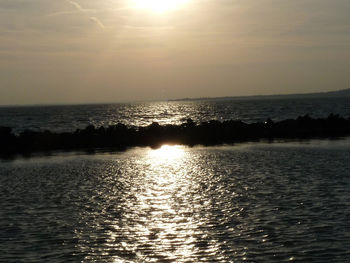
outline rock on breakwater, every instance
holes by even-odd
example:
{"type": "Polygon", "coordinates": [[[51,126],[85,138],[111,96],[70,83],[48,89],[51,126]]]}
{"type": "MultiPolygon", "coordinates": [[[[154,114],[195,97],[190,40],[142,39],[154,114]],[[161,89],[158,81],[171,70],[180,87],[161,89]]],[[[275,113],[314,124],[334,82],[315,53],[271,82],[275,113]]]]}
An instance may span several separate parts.
{"type": "Polygon", "coordinates": [[[214,120],[206,122],[196,123],[191,119],[179,125],[161,125],[155,122],[148,126],[134,127],[129,127],[120,123],[106,127],[97,127],[90,125],[83,129],[78,129],[74,132],[55,133],[50,131],[24,131],[17,135],[13,134],[11,128],[7,127],[0,127],[0,155],[4,157],[16,154],[62,150],[66,151],[77,150],[102,149],[107,148],[119,150],[123,150],[128,147],[141,146],[159,147],[163,144],[202,145],[215,145],[264,139],[291,139],[296,138],[303,139],[333,137],[350,135],[350,118],[346,119],[338,115],[331,114],[326,118],[313,118],[307,115],[301,116],[295,119],[291,119],[275,122],[269,119],[265,122],[245,123],[240,120],[231,120],[222,122],[214,120]]]}

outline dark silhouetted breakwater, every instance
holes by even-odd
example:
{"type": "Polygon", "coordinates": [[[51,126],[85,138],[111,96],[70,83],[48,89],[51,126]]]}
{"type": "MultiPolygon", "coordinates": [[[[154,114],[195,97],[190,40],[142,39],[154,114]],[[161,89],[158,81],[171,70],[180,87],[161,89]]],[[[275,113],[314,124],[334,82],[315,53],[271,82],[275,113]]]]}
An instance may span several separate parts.
{"type": "Polygon", "coordinates": [[[92,125],[88,126],[84,129],[78,129],[74,132],[55,133],[50,131],[25,131],[15,136],[10,127],[0,127],[0,154],[4,157],[16,154],[23,154],[37,152],[47,152],[57,150],[69,151],[74,150],[107,149],[111,149],[122,150],[128,147],[139,146],[143,146],[158,147],[163,144],[200,145],[215,145],[246,141],[253,141],[263,139],[291,139],[296,138],[301,139],[333,137],[350,135],[350,118],[346,119],[338,115],[331,114],[326,118],[322,118],[314,119],[307,115],[298,117],[297,119],[291,119],[275,122],[269,119],[265,122],[259,122],[248,124],[238,120],[233,120],[221,122],[217,121],[213,121],[197,123],[190,119],[180,125],[160,125],[156,123],[143,127],[128,127],[123,124],[119,124],[106,127],[99,127],[97,128],[92,125]]]}

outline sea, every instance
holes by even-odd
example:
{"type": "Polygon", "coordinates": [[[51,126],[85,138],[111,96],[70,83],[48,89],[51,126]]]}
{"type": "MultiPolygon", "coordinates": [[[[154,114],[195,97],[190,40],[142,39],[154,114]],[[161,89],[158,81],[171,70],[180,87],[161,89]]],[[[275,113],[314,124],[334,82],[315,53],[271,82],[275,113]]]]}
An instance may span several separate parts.
{"type": "MultiPolygon", "coordinates": [[[[350,262],[350,137],[324,139],[250,142],[208,147],[200,146],[164,145],[156,149],[135,147],[125,151],[67,152],[56,152],[4,159],[0,159],[0,262],[128,262],[346,262],[350,262]]],[[[350,98],[339,98],[315,98],[245,99],[166,101],[94,105],[87,105],[0,107],[0,126],[12,127],[15,134],[27,130],[73,131],[92,124],[98,127],[123,123],[129,126],[144,126],[156,122],[163,124],[179,124],[190,118],[196,121],[239,119],[248,123],[270,119],[276,121],[308,114],[313,117],[326,117],[331,113],[350,118],[350,98]]]]}

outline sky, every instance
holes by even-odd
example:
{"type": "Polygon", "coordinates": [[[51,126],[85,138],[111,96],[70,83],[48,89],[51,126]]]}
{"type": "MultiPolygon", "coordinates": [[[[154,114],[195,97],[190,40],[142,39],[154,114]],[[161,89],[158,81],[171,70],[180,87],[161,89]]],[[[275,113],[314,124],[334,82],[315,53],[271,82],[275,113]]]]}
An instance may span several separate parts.
{"type": "Polygon", "coordinates": [[[206,97],[301,93],[336,90],[350,88],[350,0],[162,0],[64,0],[0,0],[0,105],[122,102],[129,101],[170,99],[190,97],[206,97]]]}

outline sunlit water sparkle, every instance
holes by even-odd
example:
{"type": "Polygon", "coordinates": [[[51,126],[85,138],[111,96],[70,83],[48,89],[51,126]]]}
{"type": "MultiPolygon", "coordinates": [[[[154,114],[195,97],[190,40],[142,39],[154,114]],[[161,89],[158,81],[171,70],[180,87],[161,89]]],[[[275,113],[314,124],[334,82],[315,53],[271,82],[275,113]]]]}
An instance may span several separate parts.
{"type": "Polygon", "coordinates": [[[277,143],[271,144],[257,143],[205,148],[193,148],[166,145],[158,149],[138,148],[121,153],[111,153],[92,155],[62,155],[0,162],[0,252],[0,261],[7,262],[283,262],[287,261],[306,262],[350,262],[350,209],[349,179],[350,161],[350,140],[330,141],[323,140],[298,143],[277,143]]]}
{"type": "Polygon", "coordinates": [[[350,98],[332,98],[308,99],[304,98],[296,99],[269,99],[223,100],[183,101],[169,101],[130,103],[93,105],[40,106],[24,107],[0,107],[0,126],[12,127],[15,131],[19,132],[28,129],[34,130],[69,131],[73,131],[84,128],[88,125],[103,126],[115,125],[119,122],[129,126],[144,126],[149,125],[153,122],[157,122],[161,124],[180,124],[190,118],[197,122],[213,120],[217,120],[221,121],[235,119],[239,119],[245,122],[249,122],[266,121],[267,117],[275,121],[291,118],[296,118],[301,115],[309,114],[314,117],[327,117],[330,113],[339,114],[346,118],[350,117],[350,98]]]}

